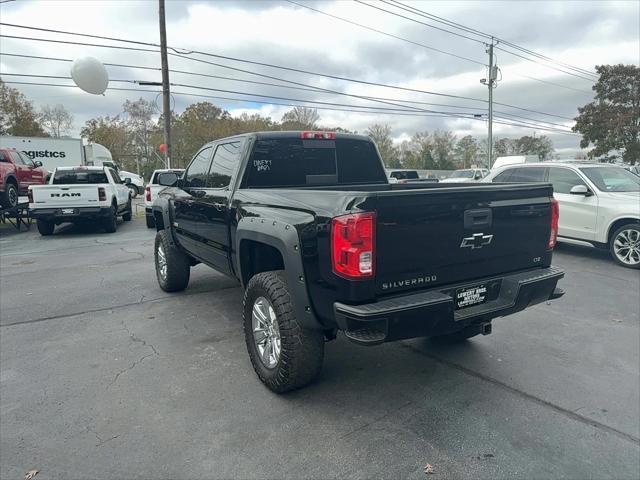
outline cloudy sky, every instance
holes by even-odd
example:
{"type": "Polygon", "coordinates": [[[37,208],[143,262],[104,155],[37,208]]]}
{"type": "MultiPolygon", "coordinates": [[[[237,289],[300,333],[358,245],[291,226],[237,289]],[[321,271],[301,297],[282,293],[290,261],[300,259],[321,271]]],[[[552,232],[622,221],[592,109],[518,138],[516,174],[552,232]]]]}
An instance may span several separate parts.
{"type": "MultiPolygon", "coordinates": [[[[481,138],[486,135],[486,121],[461,117],[487,114],[487,89],[478,81],[486,76],[487,55],[480,35],[448,26],[391,4],[366,0],[359,2],[294,0],[319,11],[313,11],[283,0],[243,1],[167,1],[167,42],[184,55],[169,56],[170,69],[173,84],[175,108],[179,113],[190,103],[208,100],[236,114],[257,112],[277,120],[291,107],[270,103],[315,105],[319,108],[322,125],[343,127],[362,132],[373,122],[390,124],[396,141],[408,138],[417,131],[449,130],[460,136],[471,134],[481,138]],[[239,61],[231,58],[275,65],[310,72],[304,73],[239,61]],[[379,31],[375,32],[335,18],[336,16],[379,31]],[[278,84],[283,86],[262,85],[238,80],[278,84]],[[471,38],[464,38],[438,29],[446,29],[471,38]],[[194,51],[229,57],[206,56],[194,51]],[[322,75],[367,82],[347,81],[322,75]],[[357,98],[367,96],[386,100],[357,98]]],[[[501,77],[494,95],[497,121],[533,124],[528,126],[494,125],[494,137],[549,134],[560,152],[576,151],[580,137],[543,130],[570,128],[578,107],[591,100],[592,74],[595,64],[640,63],[640,1],[492,2],[486,1],[408,2],[402,3],[504,40],[566,65],[561,66],[499,42],[496,52],[501,77]]],[[[127,50],[14,39],[5,36],[21,36],[135,47],[130,43],[92,39],[0,25],[0,70],[3,80],[71,84],[71,80],[13,76],[8,74],[69,76],[70,61],[90,54],[107,64],[112,88],[158,88],[137,86],[133,80],[160,81],[160,56],[156,52],[127,50]],[[20,58],[8,54],[53,57],[69,61],[20,58]]],[[[15,0],[0,4],[0,22],[154,43],[159,43],[157,1],[43,1],[15,0]]],[[[76,136],[87,118],[119,114],[124,100],[143,97],[155,102],[157,92],[135,92],[110,89],[102,96],[89,95],[74,88],[14,85],[38,105],[62,103],[74,114],[76,136]]]]}

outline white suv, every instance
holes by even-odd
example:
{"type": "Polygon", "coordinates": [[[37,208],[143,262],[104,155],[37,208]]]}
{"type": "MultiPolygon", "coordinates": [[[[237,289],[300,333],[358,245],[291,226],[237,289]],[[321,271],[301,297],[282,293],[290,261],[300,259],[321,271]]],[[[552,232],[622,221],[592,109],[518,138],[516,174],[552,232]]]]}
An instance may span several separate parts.
{"type": "Polygon", "coordinates": [[[585,242],[597,247],[609,248],[614,260],[625,267],[640,269],[640,177],[620,167],[602,163],[566,162],[547,162],[513,165],[509,165],[491,172],[483,181],[496,183],[547,182],[554,186],[554,196],[560,203],[559,240],[585,242]]]}

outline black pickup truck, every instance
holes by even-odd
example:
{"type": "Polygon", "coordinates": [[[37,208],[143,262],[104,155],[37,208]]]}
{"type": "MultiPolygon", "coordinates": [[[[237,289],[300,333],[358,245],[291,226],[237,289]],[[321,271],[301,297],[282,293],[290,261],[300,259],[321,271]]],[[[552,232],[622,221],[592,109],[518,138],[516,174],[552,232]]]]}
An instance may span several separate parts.
{"type": "Polygon", "coordinates": [[[390,184],[375,145],[368,137],[328,132],[260,132],[217,140],[202,147],[180,178],[174,173],[161,174],[159,184],[166,186],[152,207],[156,226],[155,263],[158,281],[164,291],[178,291],[187,288],[191,267],[201,262],[239,280],[244,290],[243,322],[247,347],[253,367],[261,380],[273,391],[284,392],[310,383],[321,371],[325,340],[333,339],[341,329],[349,340],[362,345],[374,345],[395,340],[428,336],[453,341],[491,332],[491,321],[564,294],[555,286],[564,273],[551,265],[559,212],[549,184],[390,184]]]}

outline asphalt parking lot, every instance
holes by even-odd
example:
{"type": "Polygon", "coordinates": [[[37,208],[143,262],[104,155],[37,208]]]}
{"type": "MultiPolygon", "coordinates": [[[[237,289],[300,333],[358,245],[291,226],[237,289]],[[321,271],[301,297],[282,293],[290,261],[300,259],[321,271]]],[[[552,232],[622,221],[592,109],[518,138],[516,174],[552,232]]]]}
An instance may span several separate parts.
{"type": "Polygon", "coordinates": [[[59,227],[54,237],[40,237],[35,228],[19,234],[6,228],[0,229],[0,478],[17,479],[30,469],[41,470],[37,478],[425,478],[424,465],[432,464],[435,478],[640,478],[640,274],[611,263],[606,253],[561,244],[555,255],[555,264],[566,271],[564,298],[494,322],[493,334],[455,346],[440,346],[423,339],[366,348],[351,344],[342,337],[327,345],[323,374],[316,384],[281,397],[267,390],[255,376],[246,352],[241,324],[241,291],[236,283],[203,266],[194,267],[188,291],[168,295],[158,288],[153,267],[153,233],[139,217],[110,235],[91,228],[59,227]]]}

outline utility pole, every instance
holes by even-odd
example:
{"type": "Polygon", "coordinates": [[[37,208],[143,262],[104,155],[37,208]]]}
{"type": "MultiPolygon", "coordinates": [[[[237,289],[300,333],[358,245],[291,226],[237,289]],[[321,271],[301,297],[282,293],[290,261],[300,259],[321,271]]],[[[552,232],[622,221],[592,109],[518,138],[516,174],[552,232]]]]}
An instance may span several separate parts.
{"type": "Polygon", "coordinates": [[[489,169],[492,167],[493,143],[492,133],[493,113],[493,90],[496,86],[497,82],[497,65],[494,65],[494,55],[493,51],[494,47],[494,38],[491,36],[491,42],[488,46],[487,52],[489,55],[489,60],[488,79],[481,79],[481,83],[482,83],[488,86],[489,93],[488,104],[488,157],[487,161],[489,169]]]}
{"type": "Polygon", "coordinates": [[[164,128],[165,159],[167,168],[171,168],[171,122],[170,99],[169,71],[168,67],[167,48],[165,14],[165,0],[159,0],[159,24],[160,30],[161,52],[162,85],[163,91],[163,106],[164,128]]]}

